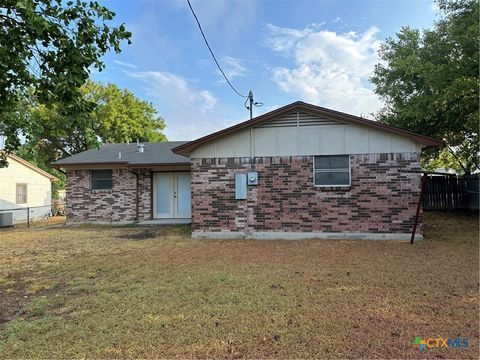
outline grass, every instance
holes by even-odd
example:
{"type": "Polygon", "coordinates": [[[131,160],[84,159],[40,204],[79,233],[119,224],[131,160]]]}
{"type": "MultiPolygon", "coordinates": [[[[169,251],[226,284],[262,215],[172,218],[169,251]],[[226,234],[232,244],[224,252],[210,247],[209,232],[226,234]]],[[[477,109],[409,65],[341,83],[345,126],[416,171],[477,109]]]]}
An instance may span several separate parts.
{"type": "Polygon", "coordinates": [[[0,232],[0,358],[150,358],[154,357],[291,358],[479,358],[479,240],[477,216],[455,213],[425,213],[426,240],[412,246],[405,242],[361,241],[303,241],[191,240],[185,227],[159,228],[98,227],[24,229],[0,232]],[[409,343],[416,337],[468,337],[470,346],[465,349],[431,349],[421,352],[409,343]]]}
{"type": "Polygon", "coordinates": [[[57,225],[61,225],[65,224],[66,220],[66,216],[51,216],[53,217],[42,218],[38,218],[30,219],[28,225],[26,219],[21,220],[16,222],[15,227],[17,229],[21,229],[37,227],[43,227],[57,225]]]}

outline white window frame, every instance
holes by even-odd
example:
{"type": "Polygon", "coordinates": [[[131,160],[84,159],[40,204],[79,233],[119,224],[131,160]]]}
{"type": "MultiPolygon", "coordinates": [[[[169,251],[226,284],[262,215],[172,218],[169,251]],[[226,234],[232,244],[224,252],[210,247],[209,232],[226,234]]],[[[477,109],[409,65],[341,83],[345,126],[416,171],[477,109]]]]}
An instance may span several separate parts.
{"type": "Polygon", "coordinates": [[[28,204],[28,183],[16,183],[15,202],[15,203],[20,205],[24,204],[28,204]],[[19,194],[18,190],[19,186],[24,186],[25,190],[25,193],[21,193],[19,194]],[[25,197],[25,201],[23,202],[19,202],[18,199],[19,195],[21,195],[25,197]]]}
{"type": "Polygon", "coordinates": [[[327,155],[314,155],[313,158],[313,183],[314,187],[324,188],[339,187],[351,187],[351,158],[350,154],[331,154],[327,155]],[[333,185],[335,184],[329,185],[319,185],[315,184],[315,176],[316,172],[315,165],[315,157],[319,157],[321,156],[348,156],[348,165],[349,183],[347,184],[343,184],[333,185]]]}

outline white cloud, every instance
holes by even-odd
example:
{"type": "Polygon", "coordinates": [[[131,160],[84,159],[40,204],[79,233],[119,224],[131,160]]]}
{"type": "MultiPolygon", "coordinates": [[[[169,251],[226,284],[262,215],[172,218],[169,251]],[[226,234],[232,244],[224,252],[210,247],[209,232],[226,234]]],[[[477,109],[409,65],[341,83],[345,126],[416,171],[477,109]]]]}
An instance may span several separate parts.
{"type": "MultiPolygon", "coordinates": [[[[225,56],[222,60],[221,64],[220,64],[225,73],[227,77],[231,80],[237,77],[244,77],[247,70],[242,64],[240,60],[236,58],[229,56],[225,56]]],[[[218,70],[218,74],[221,76],[220,72],[218,70]]]]}
{"type": "Polygon", "coordinates": [[[217,103],[217,99],[207,90],[199,90],[193,89],[186,79],[178,75],[169,72],[159,71],[147,71],[143,72],[130,72],[129,75],[135,78],[143,81],[148,84],[147,95],[169,104],[176,103],[190,107],[195,107],[203,113],[211,112],[217,103]]]}
{"type": "Polygon", "coordinates": [[[186,140],[193,139],[214,131],[218,130],[224,126],[224,120],[214,117],[218,112],[218,100],[209,90],[197,89],[191,82],[179,75],[163,71],[138,71],[136,72],[126,72],[129,76],[142,82],[146,95],[159,111],[159,114],[166,120],[166,127],[165,132],[169,140],[186,140]]]}
{"type": "Polygon", "coordinates": [[[114,63],[118,65],[132,69],[136,69],[139,67],[131,63],[125,62],[118,60],[113,60],[114,63]]]}
{"type": "Polygon", "coordinates": [[[279,66],[271,68],[272,78],[282,91],[296,96],[303,100],[349,113],[360,115],[375,112],[381,107],[381,102],[373,92],[371,84],[368,83],[368,79],[379,60],[377,52],[381,42],[375,37],[379,30],[374,26],[361,33],[352,32],[344,33],[338,33],[322,29],[318,26],[308,26],[302,30],[278,27],[270,24],[267,27],[267,35],[264,42],[266,46],[283,56],[293,59],[294,63],[293,67],[279,66]]]}
{"type": "Polygon", "coordinates": [[[126,75],[141,82],[147,99],[152,102],[166,122],[165,134],[169,140],[192,140],[222,129],[244,120],[247,118],[247,113],[243,107],[243,101],[240,102],[238,107],[232,108],[221,103],[210,91],[198,88],[195,81],[166,71],[125,71],[126,75]]]}

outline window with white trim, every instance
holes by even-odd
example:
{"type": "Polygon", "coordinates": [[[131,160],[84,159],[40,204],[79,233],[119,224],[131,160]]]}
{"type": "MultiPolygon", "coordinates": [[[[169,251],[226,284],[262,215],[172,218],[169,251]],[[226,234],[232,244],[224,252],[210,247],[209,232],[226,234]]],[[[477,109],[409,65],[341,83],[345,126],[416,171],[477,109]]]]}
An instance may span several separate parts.
{"type": "Polygon", "coordinates": [[[26,204],[27,202],[27,194],[28,188],[27,184],[23,184],[17,183],[16,186],[16,204],[26,204]]]}
{"type": "Polygon", "coordinates": [[[328,156],[314,156],[314,186],[350,186],[350,159],[349,155],[330,155],[328,156]]]}
{"type": "Polygon", "coordinates": [[[108,170],[91,170],[91,189],[94,190],[108,190],[112,189],[112,183],[113,185],[112,176],[112,170],[110,169],[108,170]]]}

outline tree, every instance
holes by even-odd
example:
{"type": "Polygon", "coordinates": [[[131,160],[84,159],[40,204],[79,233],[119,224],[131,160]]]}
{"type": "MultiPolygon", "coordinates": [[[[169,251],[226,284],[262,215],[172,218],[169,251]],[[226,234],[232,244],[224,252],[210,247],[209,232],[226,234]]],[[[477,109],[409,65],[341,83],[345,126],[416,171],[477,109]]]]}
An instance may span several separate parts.
{"type": "MultiPolygon", "coordinates": [[[[37,100],[48,107],[54,103],[62,103],[64,112],[74,113],[88,109],[89,105],[77,90],[88,80],[91,66],[101,71],[105,66],[100,58],[111,49],[119,53],[121,40],[127,40],[129,44],[131,33],[126,30],[123,24],[118,27],[109,27],[108,23],[114,18],[115,13],[95,1],[29,0],[0,0],[0,135],[6,136],[5,149],[8,153],[19,146],[19,136],[29,133],[35,125],[29,118],[22,117],[21,101],[28,95],[30,88],[34,86],[37,100]]],[[[5,155],[0,160],[5,165],[5,155]]]]}
{"type": "MultiPolygon", "coordinates": [[[[478,92],[480,83],[479,78],[479,2],[475,0],[450,1],[441,0],[437,2],[443,16],[434,24],[434,29],[421,31],[404,26],[395,38],[388,38],[378,51],[382,62],[376,65],[371,81],[376,85],[375,92],[383,98],[386,106],[376,115],[381,122],[408,129],[430,136],[446,140],[446,150],[452,155],[439,158],[454,160],[464,173],[470,173],[479,168],[479,126],[478,122],[479,110],[478,92]]],[[[442,149],[426,150],[424,161],[427,165],[442,153],[442,149]]]]}
{"type": "MultiPolygon", "coordinates": [[[[26,143],[22,147],[22,153],[28,160],[32,158],[46,166],[57,159],[75,154],[96,147],[101,143],[109,143],[133,141],[163,141],[167,139],[162,132],[165,126],[163,119],[156,115],[157,111],[151,103],[139,99],[127,90],[123,90],[112,84],[104,85],[90,81],[79,89],[84,99],[88,100],[93,106],[89,110],[73,114],[62,112],[62,103],[54,104],[50,107],[40,104],[29,104],[27,117],[37,125],[34,131],[30,133],[26,143]]],[[[34,99],[34,94],[29,97],[34,99]]]]}

